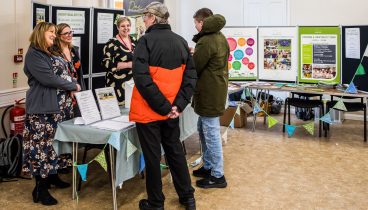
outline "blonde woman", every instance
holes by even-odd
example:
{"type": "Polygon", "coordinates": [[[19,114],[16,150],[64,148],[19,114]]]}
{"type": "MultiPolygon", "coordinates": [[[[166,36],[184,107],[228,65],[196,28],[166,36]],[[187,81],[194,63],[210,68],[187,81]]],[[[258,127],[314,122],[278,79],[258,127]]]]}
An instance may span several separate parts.
{"type": "Polygon", "coordinates": [[[25,128],[23,134],[23,173],[32,175],[36,179],[36,184],[32,194],[34,203],[40,202],[44,205],[53,205],[57,204],[57,200],[49,193],[48,188],[52,185],[61,188],[65,188],[71,185],[65,182],[58,177],[57,170],[65,164],[58,157],[52,145],[53,140],[57,125],[62,119],[60,110],[64,108],[68,97],[74,91],[80,91],[80,85],[74,80],[70,76],[66,70],[65,63],[56,56],[52,55],[50,48],[54,43],[56,36],[56,26],[51,23],[43,22],[36,25],[30,37],[30,45],[25,58],[24,71],[28,79],[29,90],[27,91],[26,102],[26,111],[25,128]]]}
{"type": "Polygon", "coordinates": [[[130,19],[127,17],[119,17],[116,25],[118,30],[118,34],[113,38],[108,41],[103,49],[104,56],[102,61],[102,65],[106,72],[105,85],[108,87],[114,87],[119,103],[119,105],[124,105],[125,96],[124,91],[124,83],[132,79],[132,64],[133,54],[136,44],[136,40],[130,35],[131,23],[130,19]]]}

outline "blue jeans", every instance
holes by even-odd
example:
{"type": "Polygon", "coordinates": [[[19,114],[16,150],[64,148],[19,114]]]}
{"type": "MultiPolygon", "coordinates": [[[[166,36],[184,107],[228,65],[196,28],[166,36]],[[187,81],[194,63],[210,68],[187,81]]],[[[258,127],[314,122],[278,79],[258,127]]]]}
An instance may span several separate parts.
{"type": "Polygon", "coordinates": [[[222,139],[221,141],[220,126],[219,117],[209,117],[199,116],[197,126],[202,147],[204,166],[205,169],[211,169],[211,175],[217,178],[221,178],[224,174],[223,165],[222,139]]]}

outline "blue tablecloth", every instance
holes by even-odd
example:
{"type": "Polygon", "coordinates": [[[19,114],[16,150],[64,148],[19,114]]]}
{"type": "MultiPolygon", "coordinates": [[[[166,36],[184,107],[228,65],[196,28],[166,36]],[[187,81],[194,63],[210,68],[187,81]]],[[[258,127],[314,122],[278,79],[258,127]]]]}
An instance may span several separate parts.
{"type": "MultiPolygon", "coordinates": [[[[53,145],[57,154],[66,153],[72,153],[71,143],[66,142],[73,142],[95,144],[106,144],[108,141],[113,131],[98,129],[88,125],[74,125],[74,119],[59,123],[55,136],[55,140],[53,145]]],[[[120,131],[120,151],[117,151],[116,160],[116,186],[121,186],[125,180],[127,180],[133,177],[138,173],[139,167],[139,157],[141,150],[137,133],[135,127],[134,127],[120,131]],[[127,139],[138,149],[127,159],[127,139]]],[[[179,120],[180,130],[180,140],[182,141],[194,133],[196,130],[197,121],[198,117],[189,105],[180,116],[179,120]]],[[[125,109],[121,111],[124,116],[129,112],[125,109]]]]}

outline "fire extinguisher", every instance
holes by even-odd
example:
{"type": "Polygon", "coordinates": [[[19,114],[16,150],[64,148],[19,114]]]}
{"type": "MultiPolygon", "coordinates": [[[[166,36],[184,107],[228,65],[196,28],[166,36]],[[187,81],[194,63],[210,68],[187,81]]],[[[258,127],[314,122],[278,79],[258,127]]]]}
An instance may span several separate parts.
{"type": "Polygon", "coordinates": [[[25,110],[21,105],[25,102],[21,103],[25,98],[24,98],[20,100],[15,100],[15,103],[13,107],[10,111],[10,136],[14,136],[15,135],[20,134],[22,135],[25,123],[25,110]]]}

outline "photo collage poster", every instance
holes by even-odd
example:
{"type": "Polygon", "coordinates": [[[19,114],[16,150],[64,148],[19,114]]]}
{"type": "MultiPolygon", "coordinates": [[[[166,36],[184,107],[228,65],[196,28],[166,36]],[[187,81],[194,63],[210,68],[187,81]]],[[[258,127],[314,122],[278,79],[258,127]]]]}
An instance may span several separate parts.
{"type": "Polygon", "coordinates": [[[300,63],[298,76],[299,78],[299,82],[306,83],[330,82],[339,83],[341,79],[340,74],[340,27],[299,27],[299,44],[300,50],[299,59],[300,63]]]}
{"type": "Polygon", "coordinates": [[[257,58],[257,27],[226,27],[222,29],[222,32],[225,36],[228,42],[230,50],[229,61],[228,59],[229,79],[232,80],[253,80],[257,79],[257,71],[258,67],[257,58]]]}
{"type": "Polygon", "coordinates": [[[295,82],[296,80],[298,66],[297,33],[298,35],[297,27],[260,27],[259,30],[259,39],[258,43],[259,55],[259,79],[261,80],[284,81],[295,82]]]}

